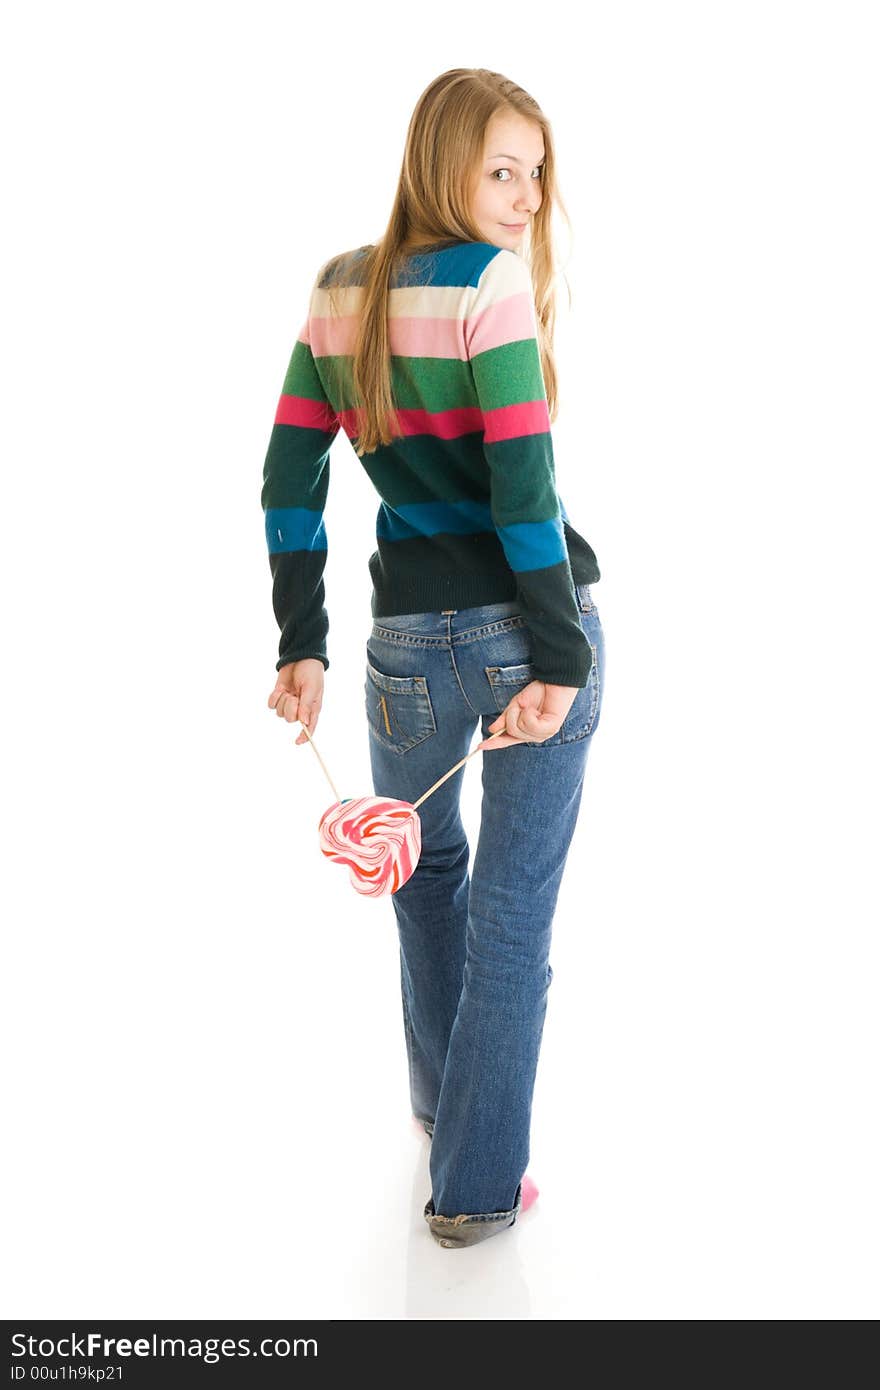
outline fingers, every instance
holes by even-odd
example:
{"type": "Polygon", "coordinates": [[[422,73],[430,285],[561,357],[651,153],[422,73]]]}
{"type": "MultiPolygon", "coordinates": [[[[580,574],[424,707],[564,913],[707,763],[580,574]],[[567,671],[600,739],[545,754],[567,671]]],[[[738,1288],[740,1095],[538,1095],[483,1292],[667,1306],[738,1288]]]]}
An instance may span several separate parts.
{"type": "Polygon", "coordinates": [[[300,697],[291,691],[277,686],[268,699],[270,708],[274,708],[277,716],[293,723],[299,716],[300,697]]]}
{"type": "Polygon", "coordinates": [[[490,725],[489,736],[479,744],[479,748],[489,751],[510,746],[515,743],[521,743],[529,740],[527,735],[516,733],[511,733],[502,721],[495,730],[490,725]]]}
{"type": "Polygon", "coordinates": [[[541,712],[520,692],[488,727],[489,734],[495,736],[479,745],[490,749],[507,747],[516,742],[543,742],[557,732],[560,722],[551,714],[541,712]]]}
{"type": "Polygon", "coordinates": [[[313,736],[317,725],[318,714],[317,707],[313,706],[310,710],[301,705],[301,712],[300,721],[308,731],[308,736],[305,731],[301,731],[295,740],[296,745],[307,743],[310,734],[313,736]]]}
{"type": "MultiPolygon", "coordinates": [[[[489,726],[490,733],[501,732],[510,737],[511,741],[529,741],[540,735],[540,731],[533,727],[534,722],[532,710],[524,708],[519,699],[515,697],[508,705],[502,715],[489,726]]],[[[497,738],[496,743],[501,744],[501,740],[497,738]]]]}
{"type": "MultiPolygon", "coordinates": [[[[275,710],[277,716],[289,723],[299,722],[308,728],[309,734],[313,734],[317,726],[322,704],[321,697],[300,695],[282,686],[277,686],[269,696],[268,705],[275,710]]],[[[307,742],[307,735],[302,731],[295,741],[298,744],[307,742]]]]}
{"type": "Polygon", "coordinates": [[[309,741],[309,735],[313,736],[317,727],[320,706],[316,701],[310,706],[300,700],[298,720],[304,727],[300,732],[295,740],[296,745],[304,744],[309,741]],[[308,734],[303,730],[308,729],[308,734]]]}
{"type": "Polygon", "coordinates": [[[483,750],[489,751],[510,746],[515,743],[520,743],[524,740],[510,737],[507,733],[502,735],[488,738],[477,745],[477,751],[483,750]]]}

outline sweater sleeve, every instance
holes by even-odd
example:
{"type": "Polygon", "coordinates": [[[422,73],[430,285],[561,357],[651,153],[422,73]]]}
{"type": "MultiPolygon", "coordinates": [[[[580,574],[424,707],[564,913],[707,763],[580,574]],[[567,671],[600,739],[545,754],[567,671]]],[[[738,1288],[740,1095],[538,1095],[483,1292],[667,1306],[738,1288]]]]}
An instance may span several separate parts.
{"type": "Polygon", "coordinates": [[[326,671],[329,665],[325,644],[329,627],[323,577],[327,554],[327,538],[323,518],[329,486],[329,450],[341,424],[323,389],[312,353],[308,317],[294,345],[282,388],[264,464],[261,500],[273,587],[273,608],[280,630],[278,670],[287,663],[310,657],[320,659],[326,671]]]}
{"type": "Polygon", "coordinates": [[[523,259],[512,251],[501,247],[481,272],[468,314],[465,335],[476,395],[483,421],[483,449],[490,473],[492,521],[517,584],[517,598],[529,633],[535,679],[570,687],[586,686],[593,656],[581,620],[564,534],[561,507],[557,491],[547,398],[541,367],[531,272],[523,259]]]}

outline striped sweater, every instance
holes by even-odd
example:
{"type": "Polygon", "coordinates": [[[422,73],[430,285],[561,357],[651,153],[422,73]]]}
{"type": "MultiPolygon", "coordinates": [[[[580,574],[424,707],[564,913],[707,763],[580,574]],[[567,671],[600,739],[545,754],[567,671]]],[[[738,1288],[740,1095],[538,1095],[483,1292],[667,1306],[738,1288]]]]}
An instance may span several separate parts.
{"type": "MultiPolygon", "coordinates": [[[[516,600],[527,628],[534,678],[569,687],[584,687],[590,674],[591,650],[582,626],[574,585],[596,582],[601,577],[593,550],[572,526],[557,493],[546,391],[541,370],[531,275],[527,263],[513,251],[486,242],[445,241],[414,254],[392,280],[389,293],[390,384],[403,435],[360,459],[381,499],[376,520],[376,548],[369,560],[372,617],[426,611],[441,611],[516,600]]],[[[277,668],[307,656],[329,668],[324,583],[328,540],[323,518],[328,493],[330,448],[340,428],[356,442],[352,359],[363,280],[356,266],[366,247],[328,261],[313,285],[307,318],[292,351],[266,454],[261,498],[273,585],[273,607],[281,632],[277,668]],[[341,282],[343,266],[348,273],[330,308],[328,287],[341,282]]]]}

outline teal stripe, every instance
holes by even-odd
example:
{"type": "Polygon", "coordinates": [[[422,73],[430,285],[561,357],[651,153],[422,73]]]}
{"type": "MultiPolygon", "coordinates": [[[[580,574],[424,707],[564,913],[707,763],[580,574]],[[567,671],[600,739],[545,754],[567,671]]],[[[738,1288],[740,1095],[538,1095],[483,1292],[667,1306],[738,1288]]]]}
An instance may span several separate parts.
{"type": "MultiPolygon", "coordinates": [[[[486,266],[499,254],[500,248],[491,243],[462,241],[452,237],[431,244],[432,250],[425,249],[409,256],[393,270],[389,283],[391,288],[431,285],[436,286],[476,286],[486,266]]],[[[369,243],[352,251],[341,253],[333,257],[323,266],[317,282],[322,289],[337,284],[361,285],[365,283],[364,256],[369,248],[369,243]]]]}
{"type": "Polygon", "coordinates": [[[518,523],[505,527],[495,528],[489,505],[466,499],[455,503],[408,504],[393,510],[382,502],[377,515],[377,540],[392,542],[415,539],[439,534],[466,535],[497,531],[510,567],[518,572],[547,568],[566,560],[567,554],[561,516],[535,523],[518,523]]]}
{"type": "Polygon", "coordinates": [[[468,535],[494,530],[489,504],[467,499],[451,503],[411,503],[392,509],[383,502],[378,511],[376,533],[378,539],[396,541],[441,533],[468,535]]]}
{"type": "Polygon", "coordinates": [[[517,572],[522,572],[550,567],[568,558],[561,518],[557,517],[548,521],[533,523],[520,523],[498,529],[498,535],[504,548],[506,557],[512,569],[517,572]]]}
{"type": "Polygon", "coordinates": [[[267,545],[270,554],[298,551],[327,551],[327,538],[322,513],[303,508],[268,508],[265,513],[265,525],[267,545]]]}

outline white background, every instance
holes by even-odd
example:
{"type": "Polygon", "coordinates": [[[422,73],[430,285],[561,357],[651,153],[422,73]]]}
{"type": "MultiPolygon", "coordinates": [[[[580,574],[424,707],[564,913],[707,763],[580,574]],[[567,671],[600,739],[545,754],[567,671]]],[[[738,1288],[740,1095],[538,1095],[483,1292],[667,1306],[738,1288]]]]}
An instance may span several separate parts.
{"type": "MultiPolygon", "coordinates": [[[[878,469],[877,50],[868,3],[728,3],[388,6],[344,12],[290,3],[32,6],[5,20],[1,61],[5,147],[2,580],[4,595],[4,1317],[860,1319],[877,1317],[876,511],[867,495],[878,469]],[[331,795],[313,751],[267,708],[278,650],[260,501],[261,471],[283,377],[319,264],[384,232],[413,105],[433,77],[454,66],[489,66],[530,90],[553,123],[561,187],[573,224],[556,332],[563,408],[553,432],[558,486],[573,523],[595,548],[603,577],[593,590],[607,639],[605,702],[554,927],[553,980],[536,1092],[530,1168],[542,1195],[513,1230],[472,1250],[441,1251],[424,1225],[428,1145],[410,1126],[393,905],[361,899],[317,849],[316,824],[331,795]]],[[[371,791],[362,686],[377,497],[346,439],[332,451],[326,582],[330,666],[316,741],[344,797],[371,791]]],[[[467,765],[464,818],[476,847],[481,754],[467,765]]]]}

